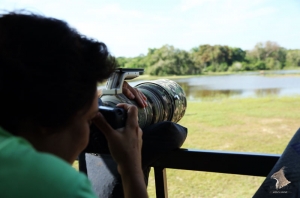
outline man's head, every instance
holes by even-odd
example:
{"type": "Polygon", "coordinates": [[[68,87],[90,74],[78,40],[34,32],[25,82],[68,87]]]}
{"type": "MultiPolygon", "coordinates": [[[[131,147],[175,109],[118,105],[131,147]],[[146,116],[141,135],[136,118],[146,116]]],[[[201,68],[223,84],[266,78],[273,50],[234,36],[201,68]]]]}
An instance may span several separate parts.
{"type": "Polygon", "coordinates": [[[101,82],[108,78],[116,66],[115,59],[109,55],[105,44],[88,38],[79,34],[76,30],[69,27],[65,22],[55,19],[32,14],[11,13],[0,16],[0,126],[12,133],[26,138],[37,150],[54,154],[71,163],[75,160],[78,155],[87,145],[89,134],[89,124],[98,111],[97,94],[96,90],[97,82],[101,82]]]}
{"type": "Polygon", "coordinates": [[[0,126],[17,135],[21,123],[31,122],[37,125],[45,127],[61,127],[67,125],[74,114],[83,109],[88,109],[91,105],[95,96],[97,82],[105,81],[114,70],[116,65],[114,59],[109,54],[105,44],[85,37],[79,34],[76,30],[69,27],[65,22],[55,19],[32,14],[16,13],[10,13],[0,16],[0,126]]]}

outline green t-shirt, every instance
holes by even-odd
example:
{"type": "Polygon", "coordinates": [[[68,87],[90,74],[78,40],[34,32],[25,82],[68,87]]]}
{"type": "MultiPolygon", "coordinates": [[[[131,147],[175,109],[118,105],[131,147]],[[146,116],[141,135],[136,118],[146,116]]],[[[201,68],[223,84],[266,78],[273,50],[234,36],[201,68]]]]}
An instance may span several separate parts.
{"type": "Polygon", "coordinates": [[[91,184],[87,177],[83,174],[78,172],[66,162],[59,158],[53,155],[36,151],[29,142],[23,138],[17,137],[5,131],[0,126],[0,197],[3,198],[77,198],[87,198],[96,197],[92,189],[91,184]]]}

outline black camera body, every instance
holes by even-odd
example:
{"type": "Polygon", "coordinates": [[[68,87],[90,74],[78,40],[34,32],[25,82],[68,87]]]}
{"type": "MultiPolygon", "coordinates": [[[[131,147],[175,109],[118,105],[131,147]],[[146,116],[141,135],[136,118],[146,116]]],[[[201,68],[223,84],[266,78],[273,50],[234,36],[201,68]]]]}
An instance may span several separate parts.
{"type": "Polygon", "coordinates": [[[127,117],[127,112],[122,108],[115,107],[103,106],[99,106],[98,108],[100,113],[103,115],[106,120],[111,126],[114,129],[116,129],[124,127],[126,123],[127,117]]]}

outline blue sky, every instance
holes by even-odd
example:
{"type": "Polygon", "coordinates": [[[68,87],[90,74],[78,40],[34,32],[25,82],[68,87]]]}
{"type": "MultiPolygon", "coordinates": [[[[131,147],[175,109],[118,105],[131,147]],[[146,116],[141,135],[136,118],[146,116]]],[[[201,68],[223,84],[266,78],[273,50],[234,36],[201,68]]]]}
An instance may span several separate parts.
{"type": "Polygon", "coordinates": [[[172,45],[180,49],[189,50],[194,47],[204,44],[216,45],[214,44],[228,45],[234,47],[240,47],[245,50],[253,48],[257,42],[273,41],[288,49],[300,49],[300,0],[159,0],[56,0],[46,1],[40,0],[0,0],[0,9],[5,10],[26,9],[41,14],[65,20],[73,27],[81,33],[106,43],[112,54],[116,56],[134,57],[143,54],[147,54],[148,48],[159,48],[166,44],[172,45]]]}

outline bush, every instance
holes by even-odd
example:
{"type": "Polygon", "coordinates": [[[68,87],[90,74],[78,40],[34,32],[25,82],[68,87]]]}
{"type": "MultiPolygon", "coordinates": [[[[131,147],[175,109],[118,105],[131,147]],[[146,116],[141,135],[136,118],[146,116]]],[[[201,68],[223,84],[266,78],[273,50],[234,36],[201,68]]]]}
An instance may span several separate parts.
{"type": "Polygon", "coordinates": [[[257,70],[266,70],[266,68],[267,70],[266,65],[264,61],[257,61],[254,66],[254,69],[257,70]]]}
{"type": "Polygon", "coordinates": [[[279,61],[274,59],[274,58],[269,57],[269,59],[268,57],[265,61],[266,67],[267,69],[276,70],[282,69],[282,65],[279,61]]]}
{"type": "Polygon", "coordinates": [[[243,71],[244,70],[243,65],[241,62],[234,62],[231,67],[229,67],[228,71],[235,72],[243,71]]]}

